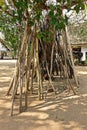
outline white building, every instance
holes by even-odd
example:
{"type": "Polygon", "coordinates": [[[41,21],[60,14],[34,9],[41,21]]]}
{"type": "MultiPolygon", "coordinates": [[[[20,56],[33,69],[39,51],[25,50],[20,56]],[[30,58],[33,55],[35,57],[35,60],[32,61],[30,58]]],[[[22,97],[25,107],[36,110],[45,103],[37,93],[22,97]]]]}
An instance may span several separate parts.
{"type": "Polygon", "coordinates": [[[78,50],[79,49],[82,54],[83,54],[81,58],[81,61],[86,61],[87,59],[87,43],[82,43],[80,44],[71,44],[72,48],[76,48],[78,50]]]}
{"type": "Polygon", "coordinates": [[[9,51],[9,49],[1,43],[0,44],[0,59],[1,59],[5,58],[3,57],[6,56],[8,51],[9,51]]]}
{"type": "Polygon", "coordinates": [[[4,45],[3,46],[1,42],[0,45],[0,52],[7,52],[8,50],[4,45]]]}
{"type": "Polygon", "coordinates": [[[83,47],[82,45],[81,50],[81,51],[83,55],[81,58],[81,61],[85,61],[86,60],[87,48],[87,47],[83,47]]]}
{"type": "Polygon", "coordinates": [[[3,42],[4,40],[4,36],[2,32],[0,32],[0,59],[3,59],[4,57],[7,53],[9,49],[5,46],[3,42]]]}

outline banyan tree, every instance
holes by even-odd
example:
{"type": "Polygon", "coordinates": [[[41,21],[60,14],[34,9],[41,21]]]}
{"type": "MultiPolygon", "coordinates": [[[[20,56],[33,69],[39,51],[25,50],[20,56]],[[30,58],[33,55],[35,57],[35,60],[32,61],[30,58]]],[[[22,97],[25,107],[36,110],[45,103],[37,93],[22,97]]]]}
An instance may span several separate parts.
{"type": "Polygon", "coordinates": [[[65,9],[69,11],[73,8],[78,13],[80,9],[84,9],[85,8],[83,0],[80,1],[76,0],[56,0],[52,2],[48,0],[12,0],[12,2],[8,0],[6,0],[7,12],[8,13],[13,16],[12,17],[12,18],[17,25],[19,29],[19,41],[18,58],[15,69],[15,72],[11,81],[9,87],[7,94],[8,96],[11,92],[12,94],[12,100],[11,115],[13,115],[14,104],[15,100],[15,95],[19,93],[19,111],[22,112],[23,108],[26,110],[28,106],[28,95],[33,94],[35,87],[34,83],[38,84],[37,85],[37,90],[38,98],[39,100],[44,99],[44,95],[45,97],[49,91],[50,87],[52,89],[56,96],[57,90],[54,85],[53,82],[55,79],[55,75],[60,79],[65,79],[66,81],[66,89],[71,90],[72,90],[75,95],[76,91],[71,83],[71,79],[74,79],[77,87],[78,85],[77,76],[76,78],[75,72],[72,53],[67,26],[68,22],[68,17],[63,13],[64,8],[65,9]],[[44,90],[45,83],[43,82],[46,80],[49,82],[44,90]]]}

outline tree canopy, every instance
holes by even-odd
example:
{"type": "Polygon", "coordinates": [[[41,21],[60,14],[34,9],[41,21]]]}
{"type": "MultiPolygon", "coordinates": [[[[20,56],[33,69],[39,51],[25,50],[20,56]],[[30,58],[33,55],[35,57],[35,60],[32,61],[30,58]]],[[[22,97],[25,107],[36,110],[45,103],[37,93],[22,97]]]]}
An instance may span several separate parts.
{"type": "MultiPolygon", "coordinates": [[[[67,23],[68,25],[68,17],[65,13],[63,16],[63,10],[65,10],[66,9],[69,13],[71,10],[75,10],[78,14],[79,10],[82,10],[86,8],[86,0],[51,0],[53,1],[47,0],[12,0],[1,0],[0,3],[0,31],[4,33],[5,37],[5,42],[8,46],[16,51],[18,47],[19,38],[18,38],[19,36],[20,28],[24,28],[24,25],[27,20],[30,26],[34,26],[35,21],[41,22],[44,18],[44,14],[46,16],[47,13],[47,17],[49,20],[49,22],[51,30],[53,30],[54,27],[56,31],[57,30],[60,30],[64,28],[67,23]]],[[[46,35],[42,33],[42,35],[38,30],[38,37],[44,37],[44,40],[46,35]]],[[[49,32],[44,32],[47,33],[51,33],[49,32]]],[[[23,33],[23,29],[21,29],[22,31],[23,33]]]]}

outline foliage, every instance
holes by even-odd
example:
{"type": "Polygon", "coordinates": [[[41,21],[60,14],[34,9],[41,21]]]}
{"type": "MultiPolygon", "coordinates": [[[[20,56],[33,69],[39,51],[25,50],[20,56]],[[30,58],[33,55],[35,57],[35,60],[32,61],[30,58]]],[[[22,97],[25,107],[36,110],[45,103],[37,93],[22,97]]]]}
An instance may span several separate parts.
{"type": "Polygon", "coordinates": [[[0,0],[0,7],[4,5],[4,0],[0,0]]]}
{"type": "Polygon", "coordinates": [[[0,0],[0,11],[1,15],[0,30],[4,32],[5,36],[5,43],[9,46],[15,51],[16,51],[18,47],[19,37],[18,39],[19,29],[20,25],[23,30],[24,24],[25,26],[26,21],[28,22],[29,26],[34,26],[34,24],[37,20],[38,23],[44,19],[43,13],[41,13],[45,10],[47,12],[47,16],[49,20],[50,29],[47,31],[46,31],[41,34],[40,30],[39,29],[38,38],[39,38],[43,37],[45,41],[49,41],[52,35],[51,31],[52,32],[55,28],[55,30],[59,30],[64,29],[66,24],[68,24],[68,17],[65,15],[63,15],[63,9],[67,9],[68,13],[71,9],[72,11],[72,6],[77,13],[78,13],[80,9],[84,9],[85,7],[83,1],[85,0],[75,0],[77,1],[69,0],[56,0],[56,3],[51,3],[46,0],[11,0],[7,0],[7,3],[4,4],[4,0],[0,0]]]}
{"type": "Polygon", "coordinates": [[[12,50],[13,54],[12,53],[13,57],[16,57],[17,52],[18,48],[18,30],[17,26],[13,23],[12,22],[10,16],[4,13],[2,13],[0,17],[1,21],[0,22],[0,31],[3,32],[3,33],[5,37],[4,41],[5,41],[4,45],[5,43],[7,47],[8,46],[9,49],[12,50]]]}

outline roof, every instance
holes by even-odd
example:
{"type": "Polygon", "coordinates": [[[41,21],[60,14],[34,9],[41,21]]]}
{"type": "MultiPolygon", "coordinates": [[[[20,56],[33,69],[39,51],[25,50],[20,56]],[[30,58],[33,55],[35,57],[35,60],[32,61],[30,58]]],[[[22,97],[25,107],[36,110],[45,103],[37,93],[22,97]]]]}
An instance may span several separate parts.
{"type": "Polygon", "coordinates": [[[72,47],[87,47],[87,42],[83,42],[83,43],[71,44],[72,47]]]}

